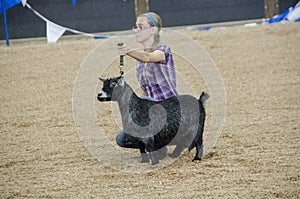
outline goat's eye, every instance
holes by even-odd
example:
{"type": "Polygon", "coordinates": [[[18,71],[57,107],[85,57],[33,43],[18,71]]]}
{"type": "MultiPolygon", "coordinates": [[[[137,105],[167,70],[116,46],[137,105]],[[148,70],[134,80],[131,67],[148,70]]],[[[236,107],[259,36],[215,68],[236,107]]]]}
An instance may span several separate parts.
{"type": "Polygon", "coordinates": [[[116,82],[112,82],[110,85],[111,89],[112,88],[116,86],[116,82]]]}

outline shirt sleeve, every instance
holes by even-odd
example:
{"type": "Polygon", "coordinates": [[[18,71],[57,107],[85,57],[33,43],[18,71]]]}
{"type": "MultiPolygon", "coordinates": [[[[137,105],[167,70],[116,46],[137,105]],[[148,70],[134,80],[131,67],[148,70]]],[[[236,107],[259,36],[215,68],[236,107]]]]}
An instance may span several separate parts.
{"type": "Polygon", "coordinates": [[[162,46],[157,46],[159,47],[155,50],[162,50],[160,51],[164,52],[166,60],[165,58],[165,61],[161,61],[160,63],[167,63],[169,61],[170,53],[171,55],[171,50],[169,46],[165,45],[160,45],[162,46]]]}

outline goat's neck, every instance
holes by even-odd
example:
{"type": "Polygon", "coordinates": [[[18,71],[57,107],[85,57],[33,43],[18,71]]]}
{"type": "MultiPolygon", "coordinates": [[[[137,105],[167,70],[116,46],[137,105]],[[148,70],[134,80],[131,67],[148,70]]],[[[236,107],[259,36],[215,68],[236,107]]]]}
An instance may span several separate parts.
{"type": "Polygon", "coordinates": [[[130,86],[125,83],[125,85],[124,92],[122,96],[118,101],[118,103],[122,118],[122,122],[125,118],[126,120],[129,116],[129,109],[130,103],[134,103],[134,101],[139,100],[139,98],[135,93],[130,86]]]}

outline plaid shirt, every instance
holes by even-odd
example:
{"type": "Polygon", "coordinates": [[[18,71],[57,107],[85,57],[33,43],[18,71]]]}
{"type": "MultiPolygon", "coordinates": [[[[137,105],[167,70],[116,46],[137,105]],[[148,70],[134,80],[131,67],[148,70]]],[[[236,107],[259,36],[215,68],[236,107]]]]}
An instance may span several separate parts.
{"type": "Polygon", "coordinates": [[[176,73],[175,69],[172,55],[171,50],[167,45],[159,45],[153,50],[162,50],[165,54],[166,60],[164,61],[153,63],[143,63],[138,61],[136,65],[136,73],[138,81],[142,88],[148,96],[157,100],[162,100],[174,96],[178,95],[176,88],[176,73]]]}

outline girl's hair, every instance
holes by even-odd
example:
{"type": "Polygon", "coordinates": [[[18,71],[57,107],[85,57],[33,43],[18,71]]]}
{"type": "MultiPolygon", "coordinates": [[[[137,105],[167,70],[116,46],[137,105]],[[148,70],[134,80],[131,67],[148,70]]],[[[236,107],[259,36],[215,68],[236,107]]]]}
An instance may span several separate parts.
{"type": "Polygon", "coordinates": [[[148,24],[149,22],[150,26],[154,27],[155,25],[158,29],[158,30],[155,36],[154,37],[154,42],[153,46],[157,46],[160,42],[160,35],[159,33],[162,27],[162,22],[161,17],[157,14],[153,12],[147,12],[149,13],[144,13],[139,15],[138,17],[146,17],[148,20],[148,24]],[[156,25],[152,23],[153,19],[155,21],[156,25]]]}

